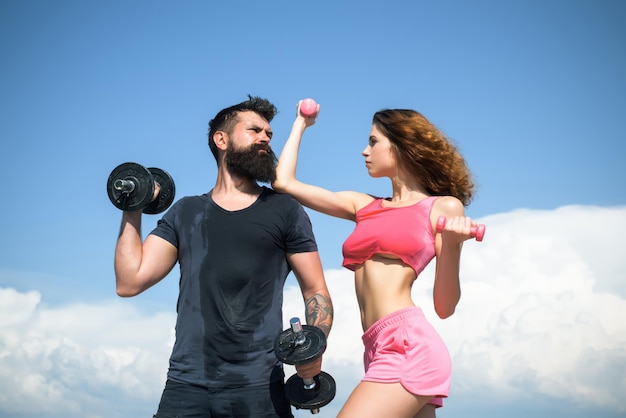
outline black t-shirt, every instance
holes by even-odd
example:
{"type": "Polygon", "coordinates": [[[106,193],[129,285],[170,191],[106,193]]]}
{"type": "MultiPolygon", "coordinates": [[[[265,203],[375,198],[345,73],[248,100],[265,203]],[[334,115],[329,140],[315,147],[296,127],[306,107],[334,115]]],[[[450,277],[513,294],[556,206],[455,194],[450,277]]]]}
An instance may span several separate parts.
{"type": "Polygon", "coordinates": [[[168,241],[178,249],[178,260],[180,267],[180,290],[177,308],[176,339],[170,359],[169,379],[206,387],[237,387],[262,385],[282,376],[272,376],[272,371],[280,365],[273,352],[274,341],[282,329],[283,286],[290,269],[286,258],[287,254],[318,251],[310,221],[301,205],[291,197],[264,187],[257,201],[245,209],[227,212],[216,204],[209,193],[201,196],[185,197],[174,204],[151,233],[168,241]]]}

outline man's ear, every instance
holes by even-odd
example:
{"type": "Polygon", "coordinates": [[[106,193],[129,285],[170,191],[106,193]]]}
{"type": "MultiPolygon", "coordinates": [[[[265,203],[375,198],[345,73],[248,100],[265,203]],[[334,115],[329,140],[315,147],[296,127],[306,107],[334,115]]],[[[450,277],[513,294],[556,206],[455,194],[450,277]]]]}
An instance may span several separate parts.
{"type": "Polygon", "coordinates": [[[223,131],[216,131],[213,136],[213,140],[216,146],[219,150],[224,151],[227,149],[228,135],[228,134],[223,131]]]}

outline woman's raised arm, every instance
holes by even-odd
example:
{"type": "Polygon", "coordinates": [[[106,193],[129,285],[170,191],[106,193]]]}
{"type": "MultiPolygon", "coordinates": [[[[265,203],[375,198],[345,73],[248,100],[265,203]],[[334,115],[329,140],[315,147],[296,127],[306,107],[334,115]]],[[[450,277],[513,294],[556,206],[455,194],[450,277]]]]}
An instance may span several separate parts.
{"type": "Polygon", "coordinates": [[[304,131],[315,123],[319,113],[320,105],[312,115],[306,117],[300,110],[301,100],[298,104],[297,114],[289,136],[280,155],[276,171],[276,179],[272,184],[274,190],[292,195],[303,205],[314,210],[333,216],[351,220],[355,220],[356,211],[372,198],[365,194],[356,192],[332,192],[326,189],[299,181],[296,177],[296,170],[300,145],[304,131]]]}

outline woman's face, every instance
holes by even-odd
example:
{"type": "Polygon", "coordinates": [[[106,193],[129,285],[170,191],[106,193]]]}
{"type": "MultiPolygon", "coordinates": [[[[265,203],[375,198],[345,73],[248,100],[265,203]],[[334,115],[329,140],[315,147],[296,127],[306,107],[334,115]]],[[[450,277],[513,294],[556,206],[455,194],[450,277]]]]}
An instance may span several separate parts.
{"type": "Polygon", "coordinates": [[[379,131],[376,125],[373,125],[371,131],[367,147],[362,152],[362,154],[365,158],[365,164],[369,174],[373,177],[391,177],[397,174],[397,166],[395,158],[392,151],[390,140],[379,131]]]}

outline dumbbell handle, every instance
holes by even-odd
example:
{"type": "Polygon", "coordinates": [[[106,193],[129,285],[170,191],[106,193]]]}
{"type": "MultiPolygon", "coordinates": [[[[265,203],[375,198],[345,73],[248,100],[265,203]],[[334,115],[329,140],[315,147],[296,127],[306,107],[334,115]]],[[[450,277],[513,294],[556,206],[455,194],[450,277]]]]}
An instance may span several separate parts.
{"type": "Polygon", "coordinates": [[[114,182],[113,187],[117,190],[123,193],[132,193],[134,190],[136,186],[136,182],[132,180],[126,179],[116,179],[114,182]]]}
{"type": "MultiPolygon", "coordinates": [[[[483,240],[486,228],[485,224],[478,224],[476,225],[472,225],[470,229],[470,235],[474,238],[479,242],[483,240]]],[[[437,223],[437,233],[441,233],[445,227],[446,221],[446,216],[439,216],[437,223]]]]}
{"type": "MultiPolygon", "coordinates": [[[[293,340],[294,345],[300,345],[306,343],[306,337],[302,330],[302,325],[300,320],[298,317],[290,318],[290,325],[291,329],[294,334],[294,342],[293,340]]],[[[308,390],[312,390],[316,387],[316,383],[314,379],[310,378],[304,379],[303,377],[304,389],[308,390]]]]}
{"type": "MultiPolygon", "coordinates": [[[[136,186],[136,178],[135,180],[127,178],[125,179],[116,179],[113,184],[113,187],[120,192],[129,194],[131,193],[135,190],[136,186]]],[[[161,186],[160,185],[159,183],[155,181],[155,185],[161,186]]]]}
{"type": "Polygon", "coordinates": [[[311,390],[315,389],[316,385],[316,383],[314,379],[310,378],[304,379],[303,377],[304,389],[307,390],[311,390]]]}
{"type": "MultiPolygon", "coordinates": [[[[304,384],[304,390],[307,391],[312,391],[317,388],[317,384],[314,379],[302,379],[304,384]]],[[[318,414],[320,410],[319,408],[314,408],[310,410],[311,414],[318,414]]]]}

